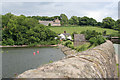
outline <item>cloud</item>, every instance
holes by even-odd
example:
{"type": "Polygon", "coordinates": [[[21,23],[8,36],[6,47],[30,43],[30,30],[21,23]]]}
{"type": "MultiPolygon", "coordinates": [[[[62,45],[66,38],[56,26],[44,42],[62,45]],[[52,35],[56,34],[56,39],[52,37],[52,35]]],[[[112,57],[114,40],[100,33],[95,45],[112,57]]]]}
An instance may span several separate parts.
{"type": "Polygon", "coordinates": [[[14,14],[18,15],[22,14],[28,16],[32,15],[47,16],[57,16],[61,14],[62,13],[67,15],[69,19],[72,16],[77,16],[81,17],[86,16],[95,18],[98,21],[102,21],[103,18],[107,17],[111,17],[116,20],[117,18],[118,9],[117,11],[118,4],[117,6],[118,3],[116,2],[10,2],[6,3],[6,2],[2,4],[2,14],[6,14],[8,12],[14,13],[14,14]]]}

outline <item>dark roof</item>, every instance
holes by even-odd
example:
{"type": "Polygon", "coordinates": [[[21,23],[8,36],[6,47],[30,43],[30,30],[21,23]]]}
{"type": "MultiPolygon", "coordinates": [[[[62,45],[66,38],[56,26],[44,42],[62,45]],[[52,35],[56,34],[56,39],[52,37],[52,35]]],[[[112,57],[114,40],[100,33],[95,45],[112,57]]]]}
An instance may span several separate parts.
{"type": "Polygon", "coordinates": [[[70,35],[69,33],[63,33],[63,35],[67,36],[71,36],[70,35]]]}

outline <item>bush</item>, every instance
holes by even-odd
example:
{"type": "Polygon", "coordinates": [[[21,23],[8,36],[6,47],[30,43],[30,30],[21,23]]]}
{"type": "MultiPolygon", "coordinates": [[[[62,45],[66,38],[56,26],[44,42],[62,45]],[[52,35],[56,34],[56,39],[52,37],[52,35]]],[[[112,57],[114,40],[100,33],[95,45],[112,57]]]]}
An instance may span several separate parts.
{"type": "Polygon", "coordinates": [[[74,39],[74,34],[79,34],[77,32],[73,32],[71,35],[72,39],[74,39]]]}
{"type": "Polygon", "coordinates": [[[64,46],[68,46],[69,45],[73,43],[70,41],[66,41],[64,45],[64,46]]]}
{"type": "Polygon", "coordinates": [[[77,50],[79,52],[84,51],[88,49],[86,45],[84,44],[80,47],[78,47],[74,50],[77,50]]]}
{"type": "Polygon", "coordinates": [[[96,37],[97,35],[101,35],[101,33],[97,32],[94,30],[85,30],[87,31],[83,31],[79,34],[84,34],[86,39],[88,40],[92,37],[96,37]]]}
{"type": "Polygon", "coordinates": [[[99,35],[98,36],[90,38],[89,41],[92,45],[94,44],[96,46],[101,44],[105,42],[106,40],[103,36],[99,35]]]}
{"type": "Polygon", "coordinates": [[[51,23],[49,23],[48,26],[51,26],[51,23]]]}
{"type": "Polygon", "coordinates": [[[14,43],[13,39],[6,39],[8,40],[3,39],[2,44],[5,45],[14,45],[14,43]]]}
{"type": "Polygon", "coordinates": [[[74,49],[74,46],[71,44],[69,44],[68,47],[72,49],[74,49]]]}

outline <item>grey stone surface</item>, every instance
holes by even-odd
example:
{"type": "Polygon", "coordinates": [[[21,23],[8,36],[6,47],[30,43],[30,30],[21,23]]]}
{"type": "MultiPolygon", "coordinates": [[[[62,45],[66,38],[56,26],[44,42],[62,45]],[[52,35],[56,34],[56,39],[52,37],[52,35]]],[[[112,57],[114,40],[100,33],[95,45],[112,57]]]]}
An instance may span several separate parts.
{"type": "MultiPolygon", "coordinates": [[[[114,48],[112,42],[108,41],[107,41],[106,42],[96,47],[80,53],[75,53],[71,55],[65,56],[67,57],[63,59],[52,63],[41,66],[39,68],[26,71],[23,73],[19,75],[18,74],[18,78],[117,78],[117,69],[116,64],[115,53],[114,48]]],[[[65,46],[61,46],[62,49],[65,46]]],[[[66,50],[66,48],[65,48],[62,50],[66,50]]]]}

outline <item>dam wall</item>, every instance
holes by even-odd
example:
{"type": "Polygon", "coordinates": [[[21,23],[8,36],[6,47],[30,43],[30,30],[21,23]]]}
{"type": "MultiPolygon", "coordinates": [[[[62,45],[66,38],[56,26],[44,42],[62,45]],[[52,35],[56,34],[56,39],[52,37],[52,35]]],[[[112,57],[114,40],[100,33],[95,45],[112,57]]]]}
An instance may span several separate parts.
{"type": "MultiPolygon", "coordinates": [[[[76,54],[73,50],[74,54],[69,55],[62,59],[58,61],[52,63],[46,64],[41,66],[36,69],[33,69],[26,71],[23,73],[17,76],[17,78],[117,78],[117,68],[116,64],[115,51],[113,45],[111,41],[107,40],[106,42],[102,44],[91,49],[89,49],[85,51],[77,53],[76,54]]],[[[65,50],[64,48],[63,50],[65,50]]]]}

